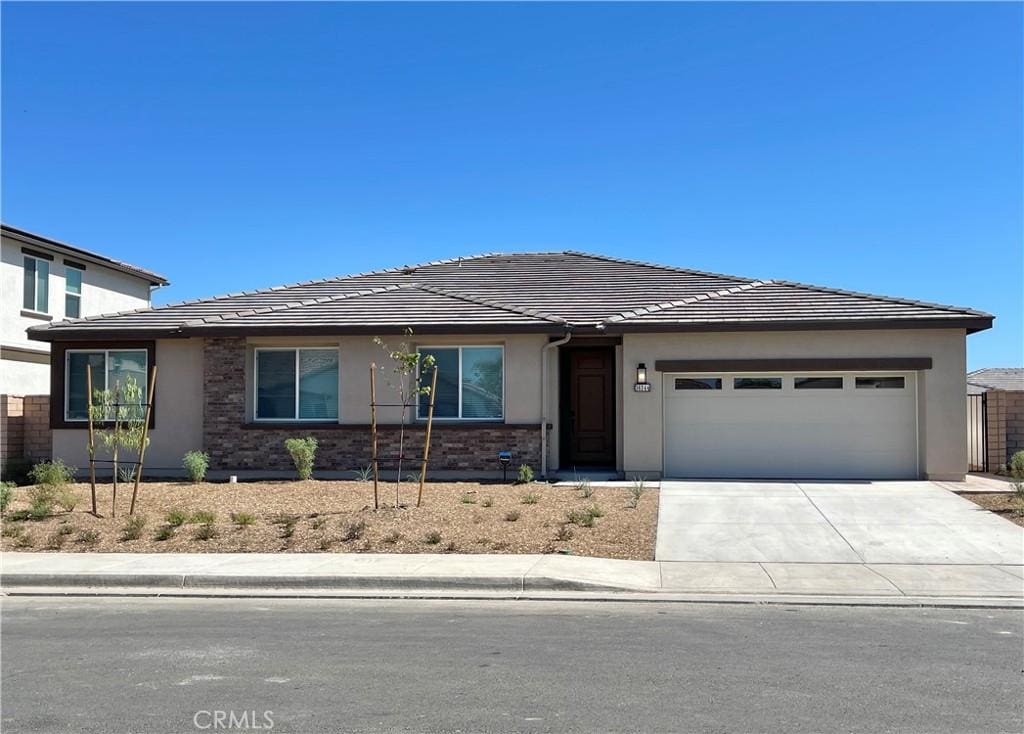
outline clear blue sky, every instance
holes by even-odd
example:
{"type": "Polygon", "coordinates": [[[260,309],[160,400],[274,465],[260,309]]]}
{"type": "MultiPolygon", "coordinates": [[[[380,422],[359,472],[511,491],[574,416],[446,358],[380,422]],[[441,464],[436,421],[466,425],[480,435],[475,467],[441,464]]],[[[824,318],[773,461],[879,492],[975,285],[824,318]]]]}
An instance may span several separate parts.
{"type": "Polygon", "coordinates": [[[971,367],[1022,365],[1023,190],[1022,183],[1022,7],[1018,4],[671,4],[644,5],[94,4],[3,4],[3,220],[163,272],[174,282],[155,299],[164,302],[418,261],[495,250],[571,248],[762,278],[775,277],[981,308],[997,315],[996,329],[969,338],[971,367]]]}

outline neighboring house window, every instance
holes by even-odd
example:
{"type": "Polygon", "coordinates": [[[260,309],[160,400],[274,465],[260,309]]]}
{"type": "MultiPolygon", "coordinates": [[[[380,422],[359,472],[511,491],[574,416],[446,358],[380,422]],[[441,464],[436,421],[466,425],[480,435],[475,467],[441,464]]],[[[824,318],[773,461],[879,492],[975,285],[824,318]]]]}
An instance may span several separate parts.
{"type": "MultiPolygon", "coordinates": [[[[420,356],[433,355],[438,372],[436,394],[434,398],[434,417],[443,419],[498,420],[503,418],[504,390],[503,348],[498,346],[462,347],[424,347],[419,349],[420,356]]],[[[420,397],[418,407],[418,418],[426,418],[429,410],[430,397],[426,395],[420,397]]],[[[428,386],[431,378],[428,370],[421,372],[421,385],[428,386]]]]}
{"type": "Polygon", "coordinates": [[[43,259],[29,256],[24,256],[24,294],[23,307],[28,310],[44,313],[48,313],[48,288],[49,262],[43,259]]]}
{"type": "Polygon", "coordinates": [[[82,271],[66,264],[65,271],[66,288],[65,297],[65,317],[70,318],[80,318],[81,312],[82,271]]]}
{"type": "Polygon", "coordinates": [[[87,384],[86,370],[91,370],[93,390],[114,390],[115,386],[122,387],[130,376],[141,387],[141,395],[147,394],[148,352],[144,350],[67,350],[65,357],[66,361],[65,418],[69,421],[84,421],[88,419],[89,398],[87,384]]]}
{"type": "Polygon", "coordinates": [[[337,348],[263,348],[255,350],[255,420],[337,420],[339,413],[339,357],[337,348]]]}

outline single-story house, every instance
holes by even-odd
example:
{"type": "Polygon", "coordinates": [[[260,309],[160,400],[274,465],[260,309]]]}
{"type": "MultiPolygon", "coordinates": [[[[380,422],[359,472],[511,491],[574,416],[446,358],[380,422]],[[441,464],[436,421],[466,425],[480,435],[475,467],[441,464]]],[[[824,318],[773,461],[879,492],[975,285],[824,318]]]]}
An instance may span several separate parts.
{"type": "MultiPolygon", "coordinates": [[[[966,471],[965,356],[967,335],[990,327],[994,317],[980,311],[775,280],[755,280],[569,251],[485,255],[433,262],[35,327],[30,337],[51,343],[53,454],[85,467],[86,367],[99,386],[158,365],[148,466],[173,468],[190,448],[209,451],[212,469],[232,473],[290,471],[283,443],[288,436],[313,435],[320,441],[318,468],[346,472],[370,463],[370,364],[388,361],[373,336],[397,345],[409,327],[412,347],[436,357],[439,373],[431,454],[432,475],[487,475],[498,471],[497,453],[511,450],[514,465],[529,464],[541,475],[605,468],[627,476],[962,479],[966,471]]],[[[380,407],[382,454],[394,455],[400,408],[380,407]]],[[[414,409],[410,455],[419,455],[424,413],[414,409]]],[[[377,401],[395,403],[396,397],[385,393],[377,401]]]]}
{"type": "Polygon", "coordinates": [[[968,417],[968,444],[971,470],[987,470],[994,471],[1006,465],[1013,454],[1024,449],[1024,368],[984,368],[967,373],[968,417]]]}

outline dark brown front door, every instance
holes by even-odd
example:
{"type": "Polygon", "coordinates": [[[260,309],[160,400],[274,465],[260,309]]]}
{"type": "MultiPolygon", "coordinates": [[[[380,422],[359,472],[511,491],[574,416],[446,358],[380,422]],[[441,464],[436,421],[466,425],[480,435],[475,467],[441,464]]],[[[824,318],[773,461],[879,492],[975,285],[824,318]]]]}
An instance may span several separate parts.
{"type": "Polygon", "coordinates": [[[569,407],[567,419],[569,434],[567,443],[568,459],[572,465],[615,465],[614,402],[614,349],[610,348],[568,349],[569,407]]]}

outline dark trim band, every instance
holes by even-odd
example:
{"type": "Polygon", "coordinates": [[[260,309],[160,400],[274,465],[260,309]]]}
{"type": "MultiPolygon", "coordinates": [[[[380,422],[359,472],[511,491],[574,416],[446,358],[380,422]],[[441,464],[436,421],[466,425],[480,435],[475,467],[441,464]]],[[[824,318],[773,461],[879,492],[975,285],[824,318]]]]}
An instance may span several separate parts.
{"type": "Polygon", "coordinates": [[[661,372],[797,372],[848,371],[862,370],[866,371],[913,370],[931,369],[933,364],[931,357],[902,357],[884,358],[857,357],[853,358],[789,358],[767,359],[708,359],[686,360],[655,360],[655,370],[661,372]]]}
{"type": "MultiPolygon", "coordinates": [[[[67,421],[64,414],[65,392],[66,351],[82,349],[109,350],[146,348],[147,352],[147,370],[156,364],[155,341],[122,341],[112,341],[64,342],[53,345],[50,356],[51,378],[50,401],[50,429],[75,429],[88,430],[88,421],[67,421]]],[[[150,416],[150,429],[155,428],[158,396],[155,391],[150,416]]]]}
{"type": "MultiPolygon", "coordinates": [[[[341,430],[370,431],[370,424],[345,424],[332,422],[322,423],[305,421],[285,422],[274,421],[272,422],[261,421],[239,424],[242,430],[286,430],[300,432],[304,430],[341,430]]],[[[535,431],[540,429],[541,424],[516,424],[490,421],[460,421],[450,420],[442,421],[435,419],[432,430],[479,429],[498,429],[514,431],[535,431]]],[[[416,421],[405,425],[406,430],[426,430],[426,421],[416,421]]],[[[378,424],[378,429],[399,429],[401,424],[378,424]]]]}
{"type": "Polygon", "coordinates": [[[22,247],[21,250],[22,253],[38,259],[44,259],[52,262],[55,259],[53,255],[49,254],[36,250],[25,247],[22,247]]]}
{"type": "Polygon", "coordinates": [[[73,268],[79,270],[87,270],[86,265],[72,260],[64,259],[63,261],[65,266],[73,268]]]}

